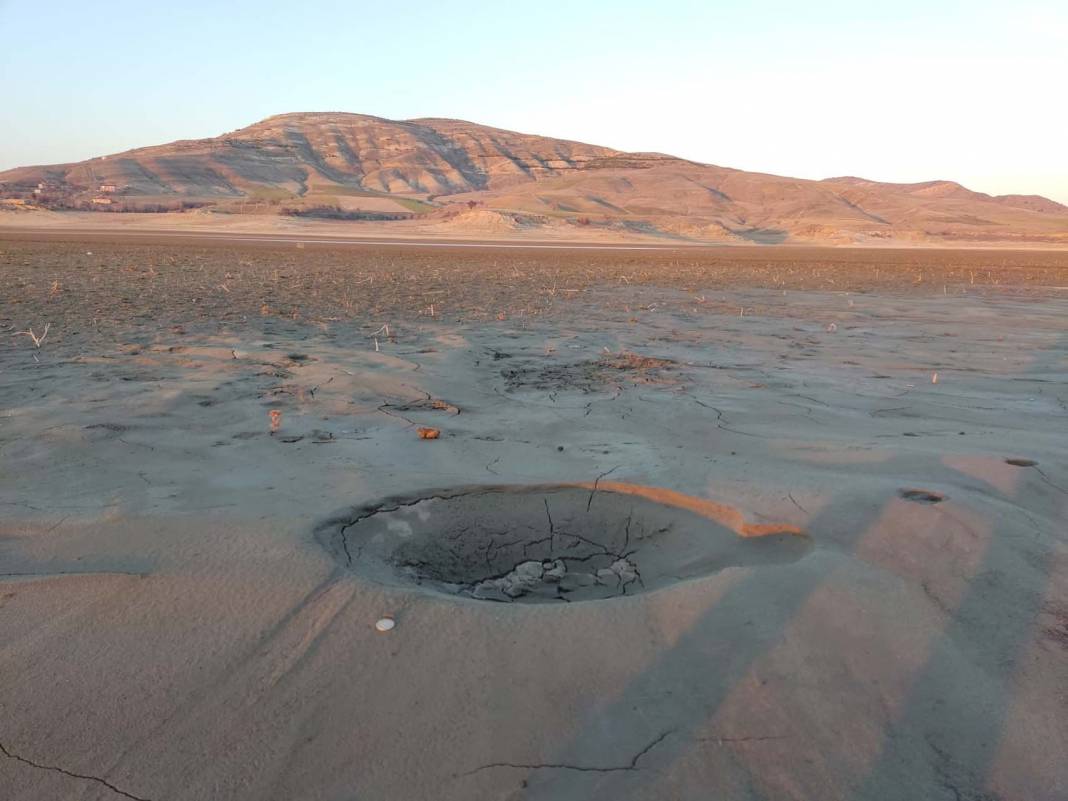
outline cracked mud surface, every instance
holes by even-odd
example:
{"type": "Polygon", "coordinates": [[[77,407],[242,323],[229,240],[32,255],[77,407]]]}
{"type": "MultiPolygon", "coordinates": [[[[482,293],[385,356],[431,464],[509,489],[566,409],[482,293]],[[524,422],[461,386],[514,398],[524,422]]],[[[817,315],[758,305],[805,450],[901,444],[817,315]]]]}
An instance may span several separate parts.
{"type": "MultiPolygon", "coordinates": [[[[0,334],[52,323],[47,343],[0,335],[0,800],[509,799],[509,801],[1063,800],[1068,797],[1068,713],[1063,690],[1068,655],[1068,294],[1017,283],[1013,275],[1068,287],[1065,255],[726,249],[676,265],[677,255],[1,243],[0,334]],[[627,597],[574,603],[553,600],[561,553],[506,548],[492,570],[469,571],[486,590],[527,592],[508,603],[480,603],[390,561],[403,541],[420,560],[435,542],[464,554],[428,524],[465,515],[546,536],[545,496],[566,480],[573,519],[604,514],[605,530],[579,555],[612,569],[627,597]],[[773,552],[785,525],[808,531],[819,546],[798,562],[719,566],[773,552]],[[633,549],[642,509],[669,510],[676,529],[653,535],[623,561],[607,561],[633,549]],[[716,564],[684,564],[684,546],[699,540],[725,550],[693,551],[716,564]],[[616,531],[633,504],[630,548],[620,548],[616,531]],[[902,488],[945,497],[939,503],[901,497],[902,488]],[[442,430],[435,444],[417,438],[422,425],[442,430]],[[309,529],[339,511],[317,540],[309,529]],[[387,529],[414,520],[409,539],[387,529]],[[514,390],[502,370],[524,371],[514,390]]],[[[547,497],[555,529],[564,530],[569,514],[547,497]]]]}
{"type": "Polygon", "coordinates": [[[598,600],[645,592],[733,567],[789,563],[803,558],[813,548],[809,537],[795,533],[774,533],[746,539],[724,525],[687,509],[620,492],[567,485],[464,487],[391,498],[324,525],[319,531],[339,559],[356,573],[383,584],[421,587],[432,591],[486,601],[532,603],[598,600]]]}
{"type": "MultiPolygon", "coordinates": [[[[528,359],[502,369],[501,374],[505,378],[507,391],[532,390],[579,390],[585,393],[592,393],[622,382],[636,385],[649,384],[668,384],[673,380],[671,373],[679,367],[674,360],[639,355],[627,352],[616,354],[604,354],[597,359],[561,364],[544,365],[528,359]]],[[[513,358],[506,354],[494,353],[494,359],[513,358]]]]}

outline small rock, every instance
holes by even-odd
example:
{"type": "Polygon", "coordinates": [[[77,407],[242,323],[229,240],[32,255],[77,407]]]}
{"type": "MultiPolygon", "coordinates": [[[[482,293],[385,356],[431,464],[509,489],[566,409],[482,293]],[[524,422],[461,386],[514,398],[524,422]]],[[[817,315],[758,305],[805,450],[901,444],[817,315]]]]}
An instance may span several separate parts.
{"type": "Polygon", "coordinates": [[[540,580],[544,573],[544,568],[541,562],[531,560],[517,565],[513,572],[521,580],[540,580]]]}
{"type": "Polygon", "coordinates": [[[395,619],[388,617],[384,617],[375,622],[375,629],[380,632],[387,632],[392,630],[395,626],[395,619]]]}
{"type": "Polygon", "coordinates": [[[614,583],[626,585],[634,581],[638,578],[637,568],[628,560],[624,558],[619,558],[607,568],[599,569],[596,574],[598,582],[603,583],[614,583]]]}
{"type": "Polygon", "coordinates": [[[542,563],[537,561],[528,561],[519,564],[508,574],[499,578],[491,579],[481,582],[472,589],[472,596],[478,599],[501,600],[510,600],[526,594],[539,586],[542,582],[545,571],[542,563]]]}
{"type": "Polygon", "coordinates": [[[499,580],[502,591],[510,597],[518,597],[529,591],[540,583],[544,574],[544,568],[540,562],[529,561],[520,564],[508,575],[499,580]]]}
{"type": "Polygon", "coordinates": [[[541,563],[544,569],[543,576],[543,580],[549,582],[559,582],[564,578],[567,572],[566,566],[563,561],[558,559],[541,563]]]}
{"type": "Polygon", "coordinates": [[[617,575],[622,583],[626,584],[638,579],[638,574],[637,569],[635,565],[625,558],[619,559],[610,566],[610,570],[617,575]]]}
{"type": "Polygon", "coordinates": [[[418,427],[417,432],[419,438],[427,440],[438,439],[441,433],[439,429],[428,427],[418,427]]]}

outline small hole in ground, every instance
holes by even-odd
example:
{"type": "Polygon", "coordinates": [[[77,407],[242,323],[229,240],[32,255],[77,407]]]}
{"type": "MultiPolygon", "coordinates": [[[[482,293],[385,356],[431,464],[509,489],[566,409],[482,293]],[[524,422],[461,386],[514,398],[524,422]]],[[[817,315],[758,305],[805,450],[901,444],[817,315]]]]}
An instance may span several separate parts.
{"type": "Polygon", "coordinates": [[[531,603],[591,601],[641,593],[736,566],[754,567],[795,562],[812,550],[812,539],[802,534],[785,532],[743,537],[730,528],[688,509],[625,493],[567,485],[462,487],[393,498],[354,510],[345,518],[320,525],[319,537],[352,572],[382,584],[411,587],[483,601],[531,603]]]}
{"type": "Polygon", "coordinates": [[[936,492],[920,489],[903,489],[898,491],[901,498],[914,502],[932,504],[942,502],[946,496],[936,492]]]}

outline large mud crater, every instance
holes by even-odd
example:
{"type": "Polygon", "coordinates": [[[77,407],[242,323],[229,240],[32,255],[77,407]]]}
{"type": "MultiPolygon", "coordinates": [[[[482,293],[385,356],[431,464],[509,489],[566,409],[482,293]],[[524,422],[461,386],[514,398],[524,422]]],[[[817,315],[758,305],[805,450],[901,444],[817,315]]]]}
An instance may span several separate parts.
{"type": "Polygon", "coordinates": [[[362,576],[387,585],[418,586],[431,591],[486,601],[533,603],[598,600],[640,593],[733,567],[783,564],[799,560],[812,549],[811,538],[788,526],[750,526],[736,510],[679,494],[614,483],[608,488],[584,485],[492,486],[461,487],[398,496],[356,509],[319,527],[319,537],[343,564],[362,576]],[[684,499],[682,503],[661,502],[655,493],[684,499]]]}

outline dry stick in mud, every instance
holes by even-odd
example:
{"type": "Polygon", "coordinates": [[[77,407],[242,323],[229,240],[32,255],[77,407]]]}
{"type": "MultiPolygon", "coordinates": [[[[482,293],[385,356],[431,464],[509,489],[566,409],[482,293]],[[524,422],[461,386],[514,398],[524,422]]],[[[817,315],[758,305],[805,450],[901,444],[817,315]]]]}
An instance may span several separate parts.
{"type": "Polygon", "coordinates": [[[11,336],[29,336],[34,343],[35,348],[39,349],[47,337],[50,329],[50,323],[46,323],[43,331],[40,337],[36,335],[32,328],[25,331],[14,332],[11,336]]]}
{"type": "Polygon", "coordinates": [[[378,340],[377,335],[381,333],[388,339],[390,335],[389,330],[389,323],[384,324],[378,329],[370,334],[374,342],[376,352],[380,351],[379,341],[378,340]]]}

